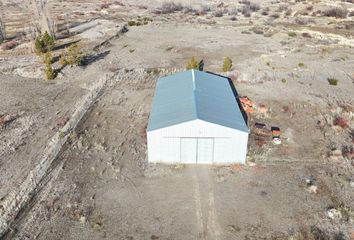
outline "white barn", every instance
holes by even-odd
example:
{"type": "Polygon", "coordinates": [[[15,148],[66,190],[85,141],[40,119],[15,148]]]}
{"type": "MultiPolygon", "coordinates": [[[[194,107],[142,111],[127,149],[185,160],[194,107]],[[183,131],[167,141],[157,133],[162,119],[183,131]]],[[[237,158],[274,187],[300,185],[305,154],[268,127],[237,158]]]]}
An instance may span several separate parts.
{"type": "Polygon", "coordinates": [[[157,82],[155,93],[150,114],[147,132],[148,162],[173,163],[210,164],[241,163],[245,163],[246,158],[248,137],[249,131],[236,100],[236,97],[227,78],[212,74],[195,70],[191,70],[160,78],[157,82]]]}

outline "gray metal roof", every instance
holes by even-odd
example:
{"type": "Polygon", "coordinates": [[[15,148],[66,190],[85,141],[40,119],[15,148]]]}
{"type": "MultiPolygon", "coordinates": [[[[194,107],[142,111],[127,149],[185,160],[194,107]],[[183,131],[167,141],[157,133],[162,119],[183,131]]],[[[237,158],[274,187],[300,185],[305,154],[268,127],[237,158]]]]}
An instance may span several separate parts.
{"type": "Polygon", "coordinates": [[[193,120],[198,119],[243,131],[248,133],[248,128],[242,115],[231,87],[227,78],[204,72],[196,70],[189,70],[158,79],[148,124],[147,131],[153,130],[193,120]]]}

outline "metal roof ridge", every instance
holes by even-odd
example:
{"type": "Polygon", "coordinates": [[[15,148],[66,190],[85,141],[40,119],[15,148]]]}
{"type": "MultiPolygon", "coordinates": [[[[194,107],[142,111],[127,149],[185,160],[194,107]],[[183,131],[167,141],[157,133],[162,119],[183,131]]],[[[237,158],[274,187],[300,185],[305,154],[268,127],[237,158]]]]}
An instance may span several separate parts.
{"type": "Polygon", "coordinates": [[[196,89],[195,74],[194,69],[191,70],[192,76],[192,81],[193,87],[192,91],[194,92],[192,92],[194,100],[194,104],[196,119],[199,119],[197,105],[196,93],[196,89]]]}

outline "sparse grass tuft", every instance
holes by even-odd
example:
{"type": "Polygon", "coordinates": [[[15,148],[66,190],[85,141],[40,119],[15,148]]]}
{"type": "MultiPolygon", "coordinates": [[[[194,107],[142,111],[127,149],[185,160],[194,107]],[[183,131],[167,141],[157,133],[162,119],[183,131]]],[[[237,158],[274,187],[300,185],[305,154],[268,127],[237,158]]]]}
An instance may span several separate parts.
{"type": "Polygon", "coordinates": [[[338,79],[333,78],[329,78],[327,79],[329,83],[329,84],[333,86],[337,86],[337,85],[339,81],[338,79]]]}

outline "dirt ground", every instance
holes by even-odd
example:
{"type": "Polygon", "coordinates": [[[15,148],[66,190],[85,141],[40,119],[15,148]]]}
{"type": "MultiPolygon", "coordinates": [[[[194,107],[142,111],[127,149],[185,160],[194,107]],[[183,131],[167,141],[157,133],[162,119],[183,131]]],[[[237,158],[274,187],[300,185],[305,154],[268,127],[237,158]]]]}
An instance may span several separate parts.
{"type": "MultiPolygon", "coordinates": [[[[80,0],[54,3],[52,15],[61,16],[60,6],[76,11],[81,10],[86,14],[67,22],[78,34],[68,39],[60,39],[60,43],[77,39],[94,58],[86,67],[65,67],[54,81],[43,81],[40,60],[32,53],[22,53],[26,42],[12,50],[0,50],[0,117],[10,115],[13,119],[0,129],[0,200],[16,188],[37,162],[42,150],[75,109],[76,103],[99,78],[108,73],[114,75],[101,96],[73,133],[44,181],[46,185],[40,189],[25,209],[14,221],[5,239],[245,239],[352,239],[354,232],[354,165],[352,152],[354,141],[354,71],[354,60],[353,17],[338,19],[319,16],[315,12],[333,4],[328,1],[284,2],[277,4],[266,1],[259,1],[261,9],[246,18],[240,11],[243,3],[209,1],[184,3],[198,9],[207,4],[212,10],[204,15],[194,15],[185,10],[169,14],[157,14],[153,13],[162,3],[157,1],[148,5],[143,1],[113,3],[108,8],[100,9],[100,3],[91,0],[84,9],[80,0]],[[204,70],[223,74],[231,78],[240,96],[246,95],[259,107],[247,117],[250,130],[247,165],[216,166],[166,165],[152,165],[147,162],[145,132],[156,81],[161,76],[182,70],[192,55],[205,62],[204,70]],[[282,145],[274,145],[269,137],[256,134],[255,123],[264,123],[267,127],[276,126],[281,129],[282,145]],[[128,31],[114,37],[129,20],[138,21],[138,16],[151,18],[153,22],[140,26],[128,26],[128,31]],[[227,55],[233,60],[233,68],[227,73],[221,73],[222,62],[227,55]],[[277,8],[286,2],[294,10],[289,17],[277,8]],[[333,124],[338,117],[344,118],[348,125],[342,128],[333,124]],[[315,20],[304,25],[295,23],[298,17],[315,20]],[[338,78],[338,86],[333,86],[328,83],[328,78],[338,78]],[[215,17],[215,12],[229,10],[221,17],[215,17]],[[261,13],[267,6],[270,10],[268,16],[261,13]],[[234,7],[239,9],[238,14],[230,14],[234,7]],[[276,13],[282,15],[278,18],[269,16],[276,13]]],[[[354,10],[353,3],[338,1],[334,3],[354,10]]],[[[14,15],[6,13],[4,19],[11,19],[14,15]]],[[[15,3],[12,8],[20,12],[15,3]]]]}

